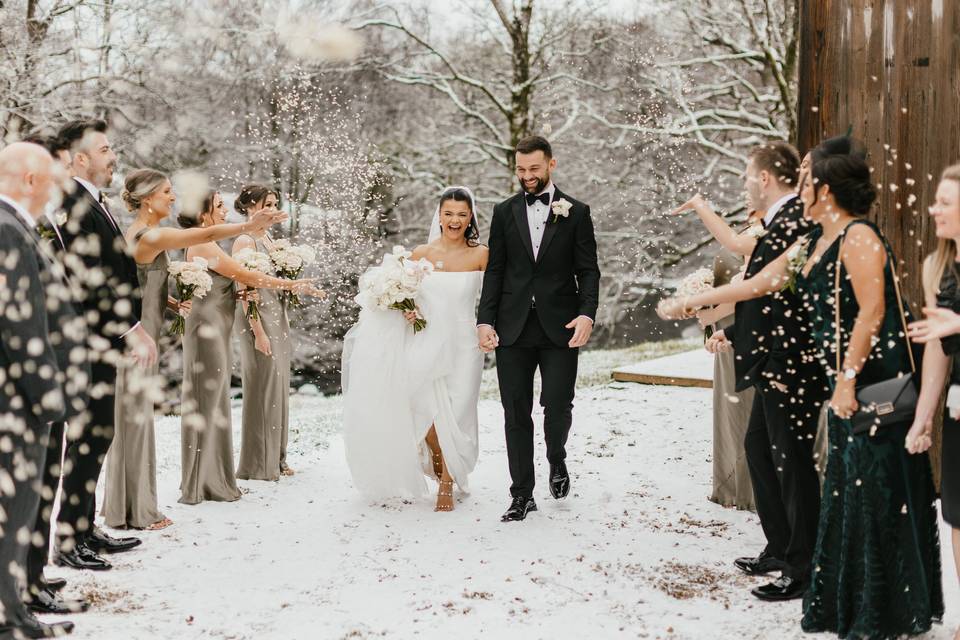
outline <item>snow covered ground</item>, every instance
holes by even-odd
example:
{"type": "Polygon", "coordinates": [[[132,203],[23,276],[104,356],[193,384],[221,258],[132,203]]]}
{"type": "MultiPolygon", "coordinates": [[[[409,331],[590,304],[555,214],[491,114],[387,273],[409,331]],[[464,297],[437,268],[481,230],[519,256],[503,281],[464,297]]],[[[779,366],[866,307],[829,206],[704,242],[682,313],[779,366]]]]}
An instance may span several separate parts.
{"type": "MultiPolygon", "coordinates": [[[[747,590],[761,581],[736,574],[729,561],[762,548],[762,536],[755,516],[710,504],[710,390],[609,383],[609,370],[643,354],[636,349],[629,352],[588,352],[582,360],[581,382],[568,452],[574,488],[566,501],[552,501],[545,486],[547,468],[539,441],[538,512],[523,523],[500,524],[499,517],[508,504],[508,473],[493,371],[486,372],[481,410],[481,458],[471,481],[474,493],[460,497],[454,513],[436,514],[431,501],[368,503],[352,489],[339,434],[340,398],[298,394],[292,398],[291,466],[299,473],[278,483],[242,482],[244,498],[231,504],[178,505],[180,439],[178,418],[168,417],[158,422],[160,504],[176,525],[162,532],[141,532],[145,544],[135,552],[114,556],[115,569],[101,574],[48,568],[71,581],[66,593],[83,593],[95,603],[89,613],[74,616],[77,638],[219,638],[226,639],[305,638],[513,638],[806,638],[799,630],[800,603],[767,604],[752,599],[747,590]]],[[[954,574],[948,531],[944,529],[944,568],[948,618],[929,638],[948,638],[959,621],[960,594],[954,574]]],[[[234,406],[235,445],[239,445],[239,406],[234,406]]]]}

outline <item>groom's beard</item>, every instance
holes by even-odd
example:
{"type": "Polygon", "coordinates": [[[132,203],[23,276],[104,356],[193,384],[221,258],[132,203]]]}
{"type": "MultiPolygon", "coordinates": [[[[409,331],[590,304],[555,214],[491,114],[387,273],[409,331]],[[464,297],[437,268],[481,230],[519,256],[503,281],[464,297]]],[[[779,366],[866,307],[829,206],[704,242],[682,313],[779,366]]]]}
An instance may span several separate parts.
{"type": "Polygon", "coordinates": [[[519,180],[522,191],[536,195],[543,191],[546,187],[550,179],[549,173],[545,178],[537,178],[537,182],[533,188],[528,188],[527,184],[523,180],[519,180]]]}

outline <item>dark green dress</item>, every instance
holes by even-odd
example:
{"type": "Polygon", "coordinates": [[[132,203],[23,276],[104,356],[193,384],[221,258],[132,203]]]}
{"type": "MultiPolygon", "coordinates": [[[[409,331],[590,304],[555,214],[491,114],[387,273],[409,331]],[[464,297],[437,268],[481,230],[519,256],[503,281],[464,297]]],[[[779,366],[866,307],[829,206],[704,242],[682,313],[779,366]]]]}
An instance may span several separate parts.
{"type": "MultiPolygon", "coordinates": [[[[841,638],[889,638],[923,633],[942,618],[944,607],[942,593],[938,523],[930,464],[927,454],[911,455],[903,447],[909,425],[876,430],[873,435],[853,435],[851,422],[828,413],[829,448],[811,582],[803,603],[802,629],[809,632],[834,631],[841,638]]],[[[885,314],[875,345],[857,380],[858,386],[879,382],[911,370],[898,311],[891,267],[895,260],[888,246],[884,276],[885,314]]],[[[831,386],[835,385],[834,280],[839,240],[829,248],[807,276],[797,275],[798,288],[809,305],[815,338],[821,346],[831,386]]],[[[845,269],[842,265],[840,303],[842,339],[845,349],[859,308],[845,269]]],[[[819,228],[810,234],[811,252],[823,231],[819,228]]],[[[859,219],[852,224],[866,224],[880,234],[873,224],[859,219]]]]}

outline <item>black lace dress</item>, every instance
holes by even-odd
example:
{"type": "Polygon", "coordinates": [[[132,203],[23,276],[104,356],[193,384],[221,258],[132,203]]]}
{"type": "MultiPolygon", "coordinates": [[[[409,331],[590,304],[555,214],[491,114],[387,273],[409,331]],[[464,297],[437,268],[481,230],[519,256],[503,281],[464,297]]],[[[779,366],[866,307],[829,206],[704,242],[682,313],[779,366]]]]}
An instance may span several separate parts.
{"type": "MultiPolygon", "coordinates": [[[[840,638],[893,638],[924,633],[942,618],[944,608],[942,592],[938,522],[928,454],[911,455],[903,448],[909,425],[882,428],[871,434],[853,435],[852,423],[828,413],[829,449],[810,587],[804,599],[802,627],[807,632],[836,632],[840,638]]],[[[858,378],[857,385],[874,384],[911,371],[890,266],[894,261],[890,248],[884,273],[885,315],[873,349],[858,378]]],[[[799,273],[796,284],[809,305],[815,338],[820,345],[832,388],[835,380],[834,276],[839,245],[838,239],[806,277],[799,273]]],[[[841,273],[840,309],[842,342],[847,345],[859,308],[845,268],[841,273]]],[[[811,249],[823,233],[819,228],[811,234],[811,249]]],[[[876,226],[859,219],[852,224],[868,224],[882,238],[876,226]]]]}

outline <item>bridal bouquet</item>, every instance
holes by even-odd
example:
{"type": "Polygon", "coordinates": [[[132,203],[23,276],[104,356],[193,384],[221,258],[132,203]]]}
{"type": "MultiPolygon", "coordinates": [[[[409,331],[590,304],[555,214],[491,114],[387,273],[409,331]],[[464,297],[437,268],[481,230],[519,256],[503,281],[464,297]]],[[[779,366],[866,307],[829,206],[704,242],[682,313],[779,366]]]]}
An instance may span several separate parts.
{"type": "MultiPolygon", "coordinates": [[[[233,256],[244,268],[268,275],[274,271],[273,263],[268,255],[249,248],[239,250],[233,256]]],[[[246,317],[251,320],[255,320],[259,319],[258,302],[249,298],[246,317]]]]}
{"type": "MultiPolygon", "coordinates": [[[[314,249],[306,245],[295,245],[286,239],[274,240],[269,251],[269,257],[275,268],[278,277],[294,280],[299,279],[305,267],[313,263],[316,259],[316,253],[314,249]]],[[[293,306],[301,306],[298,296],[291,292],[283,292],[293,306]]]]}
{"type": "Polygon", "coordinates": [[[712,269],[701,268],[686,276],[679,285],[676,291],[676,297],[683,297],[690,296],[707,291],[713,288],[714,282],[714,275],[712,269]]]}
{"type": "MultiPolygon", "coordinates": [[[[178,296],[181,302],[185,302],[195,298],[199,299],[204,297],[211,289],[213,281],[207,270],[209,265],[205,259],[197,257],[190,261],[177,261],[171,262],[168,268],[169,274],[174,277],[178,296]]],[[[185,331],[185,318],[178,313],[170,329],[170,335],[183,335],[185,331]]]]}
{"type": "Polygon", "coordinates": [[[428,325],[414,301],[424,279],[433,272],[433,264],[424,259],[414,261],[410,259],[411,254],[401,246],[396,246],[391,253],[385,255],[380,265],[370,268],[360,277],[359,292],[354,300],[364,309],[395,310],[403,312],[414,312],[417,317],[413,324],[414,334],[422,330],[428,325]]]}

